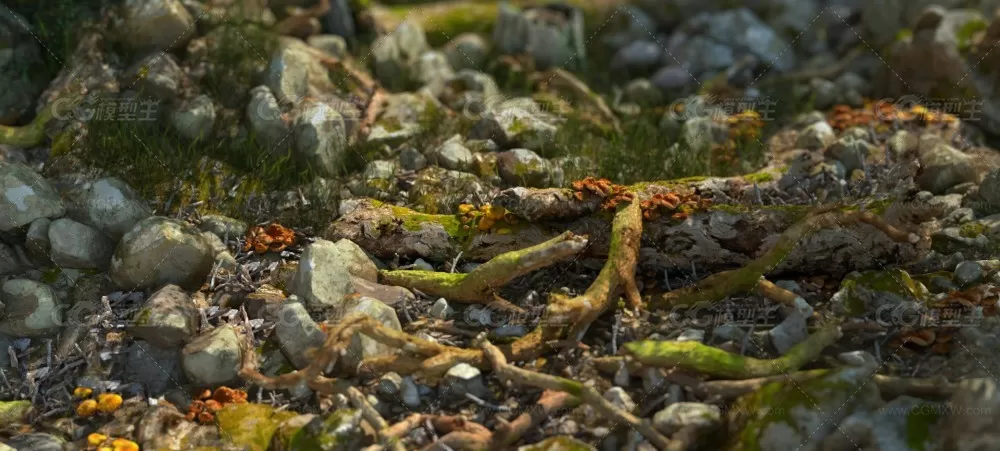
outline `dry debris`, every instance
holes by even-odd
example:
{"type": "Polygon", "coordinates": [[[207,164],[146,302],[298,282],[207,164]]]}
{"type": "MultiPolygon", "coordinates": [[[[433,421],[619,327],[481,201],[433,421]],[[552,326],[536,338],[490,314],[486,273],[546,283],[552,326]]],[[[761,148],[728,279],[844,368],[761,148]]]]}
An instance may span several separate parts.
{"type": "Polygon", "coordinates": [[[215,414],[225,406],[231,404],[242,404],[247,403],[247,393],[244,391],[223,386],[216,389],[214,392],[206,390],[199,395],[198,399],[192,402],[185,417],[189,421],[196,421],[202,424],[213,424],[215,421],[215,414]]]}
{"type": "Polygon", "coordinates": [[[271,224],[266,228],[259,226],[255,227],[248,232],[243,248],[244,252],[252,251],[258,254],[264,254],[268,252],[280,252],[296,243],[296,237],[293,231],[280,225],[280,224],[271,224]]]}

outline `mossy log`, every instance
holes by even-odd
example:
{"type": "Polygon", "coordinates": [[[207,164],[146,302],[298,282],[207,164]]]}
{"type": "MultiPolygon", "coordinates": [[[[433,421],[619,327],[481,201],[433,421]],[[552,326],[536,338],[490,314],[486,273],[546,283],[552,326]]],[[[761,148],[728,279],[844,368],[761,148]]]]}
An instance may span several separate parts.
{"type": "MultiPolygon", "coordinates": [[[[513,188],[501,192],[494,200],[493,205],[502,207],[519,218],[519,224],[507,230],[479,232],[464,230],[457,215],[430,215],[369,200],[359,201],[323,233],[326,239],[348,238],[377,257],[390,260],[398,257],[406,259],[422,258],[434,262],[449,262],[461,252],[464,261],[482,262],[504,253],[539,244],[568,230],[578,235],[587,235],[590,243],[584,255],[599,258],[606,257],[611,243],[610,224],[612,215],[600,209],[600,201],[592,199],[575,200],[572,190],[513,188]]],[[[778,244],[780,235],[815,209],[813,205],[747,205],[739,203],[722,203],[692,214],[685,220],[674,220],[667,216],[644,221],[640,257],[640,269],[653,271],[672,270],[711,273],[742,267],[763,256],[778,244]]],[[[825,228],[808,234],[774,265],[767,266],[772,274],[794,273],[842,275],[852,271],[878,268],[884,265],[915,260],[921,251],[910,242],[898,242],[864,221],[854,221],[839,227],[825,228]]],[[[699,182],[664,182],[633,187],[639,199],[699,182]]],[[[881,210],[885,205],[873,203],[838,207],[843,211],[881,210]]]]}

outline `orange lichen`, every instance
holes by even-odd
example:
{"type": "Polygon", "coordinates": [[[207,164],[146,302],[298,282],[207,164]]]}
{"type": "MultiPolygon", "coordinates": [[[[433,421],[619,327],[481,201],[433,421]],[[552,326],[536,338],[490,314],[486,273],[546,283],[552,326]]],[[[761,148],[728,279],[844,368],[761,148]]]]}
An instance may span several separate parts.
{"type": "Polygon", "coordinates": [[[902,353],[912,352],[912,349],[908,349],[904,346],[911,345],[921,349],[930,349],[933,353],[940,354],[947,354],[952,350],[953,342],[954,332],[950,330],[941,328],[936,329],[932,328],[924,328],[920,329],[907,330],[900,333],[889,343],[891,347],[898,350],[902,353]]]}
{"type": "Polygon", "coordinates": [[[122,405],[123,401],[122,397],[118,394],[112,393],[106,393],[98,396],[97,403],[98,403],[97,408],[103,413],[109,414],[114,412],[122,405]]]}
{"type": "Polygon", "coordinates": [[[93,433],[88,435],[87,440],[88,445],[93,446],[91,447],[96,447],[108,440],[108,436],[98,433],[93,433]]]}
{"type": "Polygon", "coordinates": [[[266,228],[258,226],[250,230],[246,238],[243,248],[244,253],[253,250],[255,253],[262,254],[269,252],[279,252],[283,250],[287,247],[295,244],[296,240],[295,234],[292,230],[275,223],[272,223],[266,228]]]}
{"type": "Polygon", "coordinates": [[[711,201],[692,193],[685,193],[681,194],[673,192],[667,193],[657,193],[648,199],[640,203],[644,219],[649,220],[658,219],[662,210],[671,213],[671,218],[677,220],[684,220],[694,211],[707,209],[711,204],[711,201]]]}
{"type": "Polygon", "coordinates": [[[613,210],[617,207],[619,203],[628,203],[633,201],[634,195],[625,186],[614,184],[610,180],[602,178],[598,179],[594,177],[586,177],[586,178],[572,182],[571,186],[574,191],[574,196],[578,201],[582,201],[588,196],[596,196],[604,200],[602,201],[601,208],[607,210],[613,210]]]}
{"type": "Polygon", "coordinates": [[[470,204],[461,204],[458,208],[460,222],[463,224],[463,230],[470,230],[474,229],[480,232],[487,232],[502,224],[509,226],[513,225],[517,223],[517,218],[512,214],[502,207],[485,204],[477,208],[470,204]]]}
{"type": "Polygon", "coordinates": [[[889,124],[905,122],[910,122],[920,125],[956,124],[958,120],[956,116],[940,111],[934,110],[922,105],[916,105],[909,108],[903,108],[888,102],[882,101],[876,102],[866,101],[862,108],[853,108],[847,105],[836,105],[828,117],[828,121],[832,127],[838,130],[844,130],[855,126],[866,127],[875,127],[879,129],[885,129],[889,124]]]}
{"type": "Polygon", "coordinates": [[[73,392],[73,396],[77,398],[86,398],[90,396],[93,392],[92,388],[82,387],[76,387],[73,392]]]}
{"type": "Polygon", "coordinates": [[[112,443],[112,447],[113,451],[138,451],[139,447],[137,443],[133,441],[127,439],[121,438],[117,438],[112,443]]]}
{"type": "Polygon", "coordinates": [[[78,404],[76,411],[77,415],[81,417],[89,417],[94,415],[98,410],[98,402],[92,399],[87,399],[78,404]]]}
{"type": "Polygon", "coordinates": [[[203,424],[212,424],[215,420],[214,414],[220,410],[226,405],[231,404],[242,404],[247,402],[247,393],[242,390],[233,389],[228,387],[219,387],[213,392],[206,390],[201,393],[198,399],[192,402],[186,415],[187,421],[197,421],[203,424]]]}

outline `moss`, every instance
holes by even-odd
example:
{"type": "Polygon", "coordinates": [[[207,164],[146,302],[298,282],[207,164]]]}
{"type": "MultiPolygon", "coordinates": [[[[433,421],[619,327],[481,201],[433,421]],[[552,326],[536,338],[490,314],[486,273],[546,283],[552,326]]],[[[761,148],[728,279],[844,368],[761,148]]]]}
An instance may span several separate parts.
{"type": "Polygon", "coordinates": [[[859,290],[892,294],[906,300],[916,300],[922,303],[928,299],[929,292],[924,285],[910,276],[907,272],[900,269],[890,269],[888,270],[874,270],[850,275],[841,282],[841,289],[845,294],[844,302],[848,314],[852,316],[862,315],[866,313],[866,306],[859,290]]]}
{"type": "Polygon", "coordinates": [[[912,30],[908,28],[901,28],[897,33],[895,39],[897,42],[907,40],[912,37],[912,30]]]}
{"type": "Polygon", "coordinates": [[[981,19],[974,19],[965,23],[956,30],[955,34],[958,45],[959,52],[964,53],[970,50],[974,42],[974,38],[977,33],[985,31],[988,27],[988,23],[981,19]]]}
{"type": "Polygon", "coordinates": [[[297,415],[296,413],[288,411],[275,411],[274,407],[268,405],[249,403],[247,404],[231,404],[226,406],[216,414],[219,431],[223,437],[227,437],[231,443],[253,451],[264,451],[268,449],[273,434],[282,422],[297,415]]]}
{"type": "Polygon", "coordinates": [[[17,401],[12,401],[0,402],[0,424],[4,425],[8,425],[22,422],[31,408],[31,402],[26,400],[21,400],[17,401]]]}
{"type": "Polygon", "coordinates": [[[990,231],[990,227],[980,222],[971,221],[973,222],[968,222],[960,226],[959,231],[960,236],[967,238],[975,238],[981,235],[986,235],[990,231]]]}
{"type": "Polygon", "coordinates": [[[61,268],[57,267],[47,268],[42,272],[41,281],[47,284],[53,284],[57,282],[62,272],[61,268]]]}
{"type": "Polygon", "coordinates": [[[547,439],[538,443],[517,448],[522,451],[589,451],[595,448],[570,436],[556,436],[547,439]]]}
{"type": "Polygon", "coordinates": [[[339,450],[345,451],[360,448],[360,432],[358,427],[360,416],[358,411],[350,409],[339,409],[322,418],[316,418],[293,434],[290,441],[289,450],[294,451],[318,450],[322,451],[339,450]]]}
{"type": "Polygon", "coordinates": [[[405,230],[412,231],[419,231],[428,223],[440,224],[451,237],[458,237],[462,236],[462,227],[458,217],[451,215],[440,215],[420,213],[403,207],[392,206],[393,217],[402,220],[402,226],[405,230]]]}
{"type": "Polygon", "coordinates": [[[940,419],[940,414],[933,404],[924,403],[914,407],[907,415],[906,422],[906,442],[910,450],[917,451],[926,451],[931,439],[930,434],[932,427],[940,419]]]}
{"type": "Polygon", "coordinates": [[[140,310],[134,322],[136,326],[143,326],[147,324],[152,314],[152,308],[147,307],[140,310]]]}
{"type": "Polygon", "coordinates": [[[774,180],[774,175],[769,172],[759,172],[750,174],[743,176],[746,181],[753,183],[761,183],[770,182],[774,180]]]}

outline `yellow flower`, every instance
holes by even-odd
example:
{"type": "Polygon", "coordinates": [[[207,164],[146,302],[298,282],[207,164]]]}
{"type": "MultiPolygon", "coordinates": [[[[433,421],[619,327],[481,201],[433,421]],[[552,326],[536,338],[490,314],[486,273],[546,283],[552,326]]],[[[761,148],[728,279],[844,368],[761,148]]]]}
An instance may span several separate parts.
{"type": "Polygon", "coordinates": [[[87,436],[87,440],[88,444],[95,447],[105,442],[108,438],[106,435],[98,433],[93,433],[87,436]]]}
{"type": "Polygon", "coordinates": [[[95,414],[98,409],[98,405],[97,401],[90,399],[81,402],[78,406],[76,410],[77,415],[84,417],[89,417],[95,414]]]}
{"type": "Polygon", "coordinates": [[[463,215],[467,214],[473,211],[474,210],[474,206],[470,204],[462,204],[458,206],[458,212],[463,215]]]}
{"type": "Polygon", "coordinates": [[[98,396],[98,409],[102,412],[107,413],[111,413],[118,409],[123,403],[122,397],[118,394],[110,393],[106,393],[98,396]]]}
{"type": "Polygon", "coordinates": [[[94,391],[90,388],[84,387],[76,387],[73,392],[73,396],[79,398],[84,398],[89,397],[92,393],[94,391]]]}

